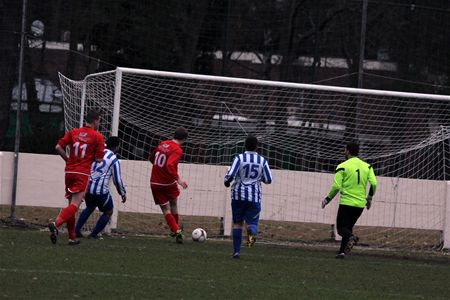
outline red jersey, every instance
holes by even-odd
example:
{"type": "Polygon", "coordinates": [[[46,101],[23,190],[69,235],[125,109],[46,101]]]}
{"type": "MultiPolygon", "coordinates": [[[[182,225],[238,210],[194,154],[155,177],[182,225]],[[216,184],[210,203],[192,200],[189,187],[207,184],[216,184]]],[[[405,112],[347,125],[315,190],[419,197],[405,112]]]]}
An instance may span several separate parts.
{"type": "Polygon", "coordinates": [[[179,160],[182,155],[182,150],[179,144],[178,144],[172,140],[165,140],[160,143],[157,147],[151,154],[149,159],[153,166],[151,174],[150,183],[153,184],[157,184],[166,185],[175,183],[179,179],[178,170],[178,166],[179,160]]]}
{"type": "Polygon", "coordinates": [[[64,148],[70,144],[70,149],[68,161],[66,162],[65,173],[79,173],[90,176],[91,170],[91,166],[95,159],[103,159],[104,153],[104,138],[99,132],[89,127],[82,127],[68,131],[58,142],[59,145],[64,148]]]}

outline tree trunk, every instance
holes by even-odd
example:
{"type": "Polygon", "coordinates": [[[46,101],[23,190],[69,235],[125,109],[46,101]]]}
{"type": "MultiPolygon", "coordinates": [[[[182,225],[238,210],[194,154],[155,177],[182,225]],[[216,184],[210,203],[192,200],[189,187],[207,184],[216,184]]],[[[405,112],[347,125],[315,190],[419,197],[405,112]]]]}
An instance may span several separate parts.
{"type": "Polygon", "coordinates": [[[298,5],[297,0],[291,0],[289,5],[289,9],[287,10],[289,14],[283,27],[282,33],[280,39],[280,44],[279,51],[282,58],[280,70],[280,81],[289,81],[292,50],[293,38],[293,32],[296,13],[297,15],[297,10],[300,5],[298,5]]]}
{"type": "Polygon", "coordinates": [[[178,58],[181,72],[192,72],[194,63],[197,57],[197,47],[201,29],[207,10],[209,1],[205,0],[199,0],[192,2],[190,10],[193,13],[187,14],[186,11],[186,7],[184,13],[184,19],[182,23],[184,25],[182,29],[184,33],[183,40],[180,41],[183,46],[178,49],[181,49],[181,53],[178,53],[178,58]]]}
{"type": "Polygon", "coordinates": [[[14,32],[20,31],[20,26],[18,20],[20,20],[20,11],[21,1],[16,1],[0,0],[0,28],[4,29],[0,33],[1,38],[0,49],[0,149],[5,148],[5,139],[9,124],[12,89],[17,76],[17,60],[19,52],[17,46],[19,42],[20,36],[14,32]]]}
{"type": "Polygon", "coordinates": [[[77,49],[77,45],[79,41],[80,34],[79,31],[79,26],[76,24],[79,24],[81,18],[80,15],[80,11],[78,1],[71,1],[71,10],[70,33],[70,39],[69,46],[70,50],[67,65],[67,69],[66,73],[69,78],[76,79],[81,79],[79,78],[75,78],[76,71],[77,49]]]}

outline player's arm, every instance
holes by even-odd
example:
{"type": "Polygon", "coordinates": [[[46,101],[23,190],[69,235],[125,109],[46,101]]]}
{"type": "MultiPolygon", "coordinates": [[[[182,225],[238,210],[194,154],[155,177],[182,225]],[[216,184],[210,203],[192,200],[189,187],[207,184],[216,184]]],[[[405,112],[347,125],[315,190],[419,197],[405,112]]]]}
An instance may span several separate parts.
{"type": "Polygon", "coordinates": [[[234,179],[238,170],[240,165],[240,161],[239,156],[236,156],[233,160],[232,164],[229,169],[225,176],[224,181],[224,185],[227,187],[229,187],[234,179]]]}
{"type": "Polygon", "coordinates": [[[155,150],[153,150],[149,156],[149,159],[148,159],[153,165],[154,163],[156,151],[156,148],[155,150]]]}
{"type": "Polygon", "coordinates": [[[104,155],[104,148],[105,144],[103,136],[99,133],[98,132],[97,138],[97,142],[95,148],[95,161],[100,163],[103,159],[104,155]]]}
{"type": "Polygon", "coordinates": [[[337,193],[341,191],[342,185],[345,169],[340,167],[339,166],[336,170],[333,181],[333,183],[328,194],[322,202],[322,208],[323,208],[335,197],[337,193]]]}
{"type": "Polygon", "coordinates": [[[345,170],[344,168],[337,168],[334,176],[333,183],[327,196],[328,198],[333,199],[336,195],[341,190],[342,186],[343,179],[345,170]]]}
{"type": "Polygon", "coordinates": [[[167,170],[169,174],[175,178],[176,178],[178,184],[184,188],[185,190],[188,186],[186,182],[187,181],[182,180],[179,175],[178,172],[178,164],[182,154],[181,150],[177,151],[176,151],[169,156],[167,163],[167,170]]]}
{"type": "Polygon", "coordinates": [[[267,184],[271,184],[272,182],[272,176],[270,168],[268,164],[267,160],[265,160],[263,167],[262,181],[263,182],[267,184]]]}
{"type": "Polygon", "coordinates": [[[372,167],[370,167],[369,170],[368,180],[371,186],[370,187],[369,192],[369,196],[373,197],[375,194],[377,187],[377,180],[374,171],[372,167]]]}
{"type": "Polygon", "coordinates": [[[368,180],[370,184],[370,187],[369,192],[366,198],[366,208],[369,209],[371,208],[373,196],[374,196],[377,188],[377,181],[374,172],[373,168],[370,165],[369,168],[368,180]]]}
{"type": "Polygon", "coordinates": [[[59,140],[55,147],[55,151],[63,158],[63,160],[67,162],[68,161],[68,157],[66,151],[65,152],[65,147],[70,144],[71,138],[71,131],[69,131],[59,140]]]}
{"type": "Polygon", "coordinates": [[[117,191],[122,198],[122,203],[125,203],[126,201],[126,192],[125,187],[122,180],[121,173],[120,163],[118,159],[113,165],[112,172],[114,185],[116,186],[117,191]]]}

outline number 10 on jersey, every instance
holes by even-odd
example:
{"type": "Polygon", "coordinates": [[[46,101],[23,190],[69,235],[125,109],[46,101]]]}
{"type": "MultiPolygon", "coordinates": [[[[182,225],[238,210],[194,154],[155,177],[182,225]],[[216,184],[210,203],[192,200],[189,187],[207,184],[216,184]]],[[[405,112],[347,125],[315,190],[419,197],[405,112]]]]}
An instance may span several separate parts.
{"type": "Polygon", "coordinates": [[[159,150],[157,153],[156,151],[154,163],[158,166],[162,168],[165,164],[167,159],[167,157],[164,153],[160,153],[159,150]]]}

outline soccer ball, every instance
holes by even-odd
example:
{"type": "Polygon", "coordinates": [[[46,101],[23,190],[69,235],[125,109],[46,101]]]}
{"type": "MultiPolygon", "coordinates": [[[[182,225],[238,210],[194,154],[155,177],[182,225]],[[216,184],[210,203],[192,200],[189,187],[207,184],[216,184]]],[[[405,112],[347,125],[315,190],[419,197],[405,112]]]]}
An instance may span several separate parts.
{"type": "Polygon", "coordinates": [[[192,233],[192,237],[193,241],[198,242],[205,242],[207,238],[207,234],[205,230],[201,228],[196,228],[192,233]]]}

